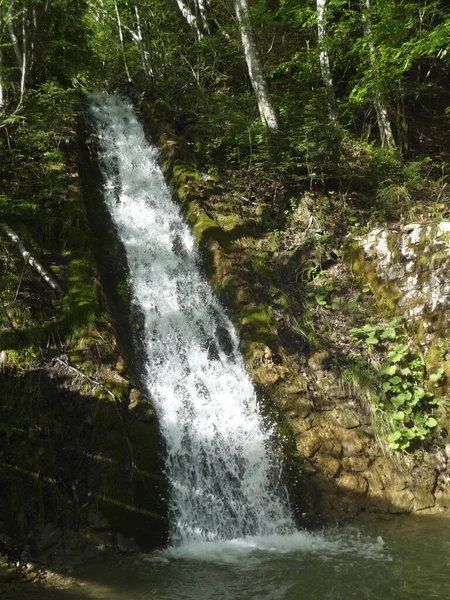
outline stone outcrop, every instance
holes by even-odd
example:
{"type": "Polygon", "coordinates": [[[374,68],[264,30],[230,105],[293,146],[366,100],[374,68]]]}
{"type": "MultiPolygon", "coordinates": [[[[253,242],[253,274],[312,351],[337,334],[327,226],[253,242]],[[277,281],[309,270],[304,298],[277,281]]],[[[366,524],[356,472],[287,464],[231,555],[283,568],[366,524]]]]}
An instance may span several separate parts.
{"type": "Polygon", "coordinates": [[[450,222],[445,221],[437,223],[414,223],[393,228],[376,229],[358,241],[353,263],[356,272],[362,274],[370,284],[379,304],[404,317],[422,349],[429,373],[443,367],[446,374],[440,392],[447,392],[450,384],[450,229],[450,222]]]}

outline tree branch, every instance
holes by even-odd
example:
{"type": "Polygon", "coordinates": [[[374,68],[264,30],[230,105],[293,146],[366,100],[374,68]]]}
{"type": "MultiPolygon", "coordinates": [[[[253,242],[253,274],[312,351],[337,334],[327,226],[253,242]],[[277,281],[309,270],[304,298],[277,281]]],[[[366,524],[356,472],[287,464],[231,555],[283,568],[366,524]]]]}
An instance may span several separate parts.
{"type": "Polygon", "coordinates": [[[63,291],[60,285],[52,275],[41,265],[39,261],[32,256],[25,247],[23,243],[14,231],[9,226],[4,223],[0,222],[0,230],[8,239],[14,243],[24,259],[44,280],[54,291],[63,294],[63,291]]]}

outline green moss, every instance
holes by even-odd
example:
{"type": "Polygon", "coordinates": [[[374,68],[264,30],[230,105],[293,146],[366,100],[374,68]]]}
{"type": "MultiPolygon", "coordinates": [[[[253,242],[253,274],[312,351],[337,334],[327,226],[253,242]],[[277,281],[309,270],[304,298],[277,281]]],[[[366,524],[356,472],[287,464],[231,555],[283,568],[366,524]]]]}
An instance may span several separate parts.
{"type": "Polygon", "coordinates": [[[100,311],[98,296],[98,290],[99,284],[91,258],[82,253],[69,250],[66,254],[69,260],[68,273],[69,287],[64,299],[65,315],[65,321],[72,329],[80,325],[84,325],[95,320],[100,311]]]}
{"type": "Polygon", "coordinates": [[[351,244],[353,245],[348,246],[344,254],[344,258],[351,263],[353,270],[356,275],[361,277],[369,284],[376,299],[377,303],[380,307],[394,314],[399,312],[398,305],[398,301],[401,297],[401,293],[396,289],[392,282],[380,280],[375,270],[375,265],[370,261],[366,260],[364,250],[356,243],[351,244]]]}
{"type": "Polygon", "coordinates": [[[450,361],[445,360],[445,356],[448,350],[450,339],[450,330],[446,330],[445,335],[443,331],[440,336],[434,336],[425,356],[425,361],[427,376],[437,373],[441,367],[444,371],[444,376],[439,382],[437,386],[430,390],[437,396],[443,396],[449,393],[450,389],[450,361]]]}
{"type": "Polygon", "coordinates": [[[200,248],[212,241],[216,241],[220,244],[227,245],[229,240],[227,235],[217,224],[214,220],[204,213],[199,211],[195,201],[190,201],[188,205],[186,216],[188,222],[192,229],[195,241],[200,248]]]}
{"type": "Polygon", "coordinates": [[[272,344],[277,334],[276,323],[270,307],[265,305],[253,303],[243,307],[240,312],[240,334],[246,342],[259,342],[268,345],[272,344]]]}

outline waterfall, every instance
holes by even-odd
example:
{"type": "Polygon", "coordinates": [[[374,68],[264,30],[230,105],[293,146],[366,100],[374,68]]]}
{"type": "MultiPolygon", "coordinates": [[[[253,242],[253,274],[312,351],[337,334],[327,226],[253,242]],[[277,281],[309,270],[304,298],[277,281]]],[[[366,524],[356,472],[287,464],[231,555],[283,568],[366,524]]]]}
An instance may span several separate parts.
{"type": "Polygon", "coordinates": [[[92,95],[90,106],[94,118],[104,180],[105,201],[127,256],[131,292],[144,317],[145,383],[156,408],[161,429],[166,445],[166,468],[170,489],[169,507],[172,544],[177,545],[193,541],[228,540],[249,536],[262,536],[292,532],[295,528],[289,509],[286,491],[280,483],[275,490],[273,482],[279,479],[279,467],[269,448],[270,434],[258,411],[255,393],[239,351],[239,340],[224,310],[211,292],[199,266],[199,258],[190,232],[184,221],[179,207],[173,200],[158,164],[158,150],[148,142],[129,102],[117,95],[92,95]]]}

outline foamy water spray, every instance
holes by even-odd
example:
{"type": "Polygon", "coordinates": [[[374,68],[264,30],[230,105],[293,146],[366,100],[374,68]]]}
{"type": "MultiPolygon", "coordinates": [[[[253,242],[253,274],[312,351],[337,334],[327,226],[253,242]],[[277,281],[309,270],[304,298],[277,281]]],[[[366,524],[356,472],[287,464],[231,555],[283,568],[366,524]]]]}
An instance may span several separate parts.
{"type": "Polygon", "coordinates": [[[167,448],[166,467],[170,485],[171,542],[175,544],[196,540],[213,540],[288,533],[295,531],[284,487],[273,488],[278,468],[268,448],[269,434],[258,412],[254,390],[245,370],[236,334],[224,311],[212,294],[198,266],[198,257],[191,234],[170,194],[158,164],[158,151],[149,144],[129,102],[118,96],[94,95],[91,100],[91,109],[95,119],[103,172],[105,200],[126,252],[129,269],[129,282],[133,296],[145,317],[146,384],[155,404],[167,448]]]}

